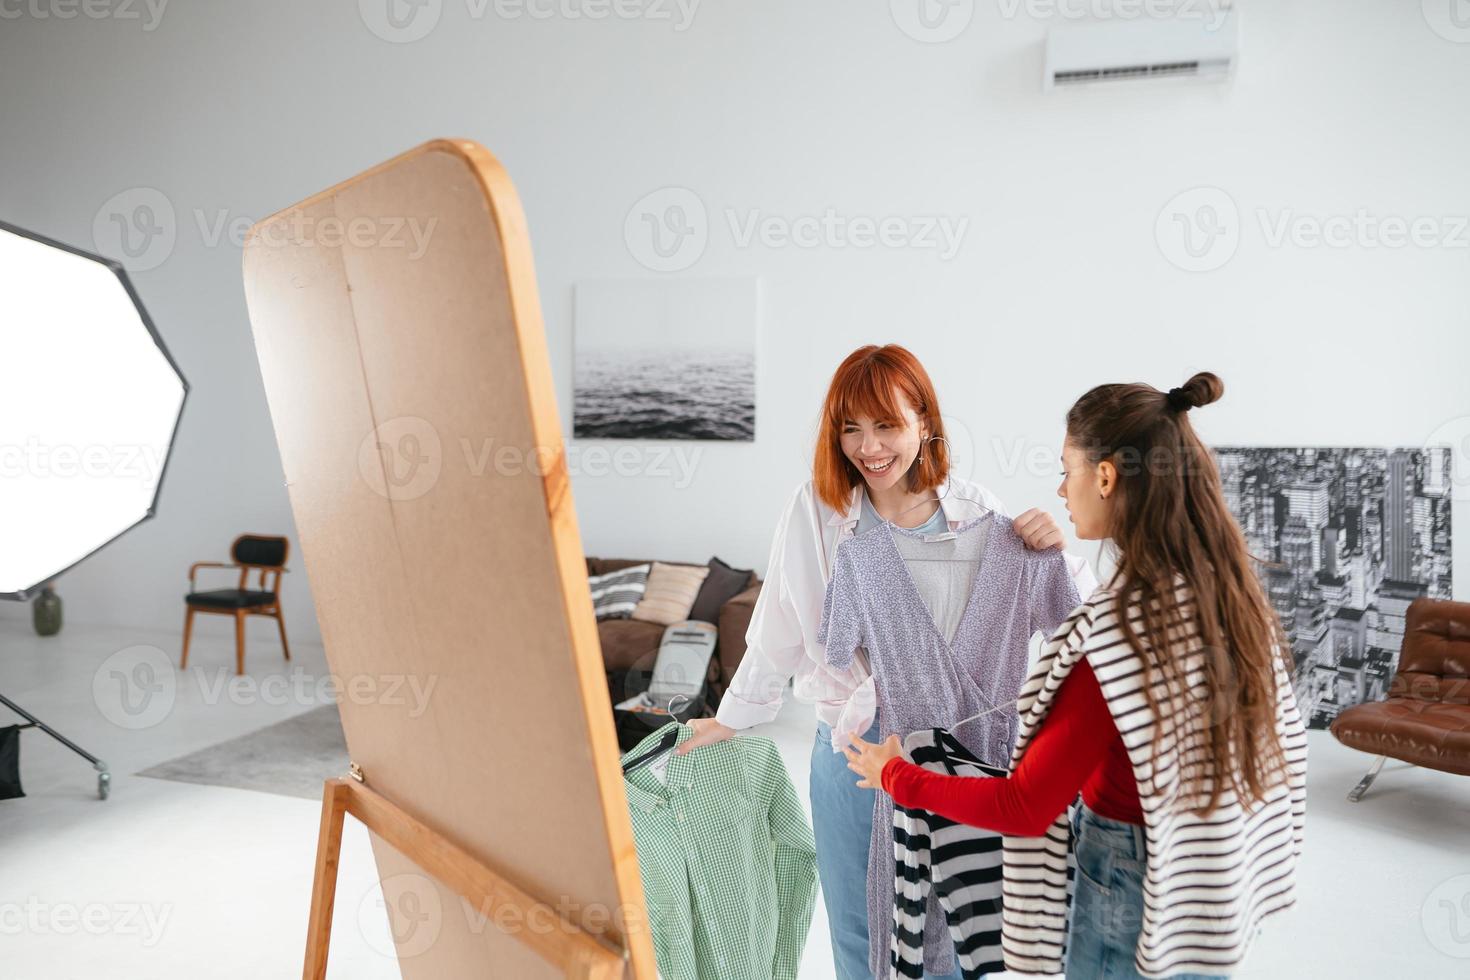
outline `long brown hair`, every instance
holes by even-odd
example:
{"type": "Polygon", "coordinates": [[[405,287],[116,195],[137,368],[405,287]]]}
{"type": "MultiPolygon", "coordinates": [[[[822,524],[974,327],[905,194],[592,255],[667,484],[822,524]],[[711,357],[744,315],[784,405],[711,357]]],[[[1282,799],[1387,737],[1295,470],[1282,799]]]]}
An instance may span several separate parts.
{"type": "Polygon", "coordinates": [[[1205,817],[1216,811],[1223,789],[1232,788],[1242,805],[1263,800],[1268,789],[1284,775],[1285,757],[1276,730],[1278,688],[1274,662],[1279,656],[1289,678],[1292,664],[1280,623],[1255,573],[1244,536],[1227,507],[1215,461],[1188,421],[1188,409],[1218,401],[1225,387],[1216,375],[1203,371],[1169,394],[1143,383],[1102,385],[1085,393],[1067,413],[1067,438],[1094,465],[1108,459],[1119,472],[1110,510],[1108,535],[1116,549],[1121,631],[1144,665],[1143,692],[1156,722],[1152,750],[1156,778],[1160,742],[1199,713],[1206,752],[1202,759],[1179,760],[1183,791],[1205,817]],[[1184,652],[1201,649],[1202,688],[1188,682],[1184,652]],[[1193,601],[1182,607],[1175,602],[1177,577],[1181,577],[1193,601]],[[1171,707],[1160,710],[1159,675],[1171,707]],[[1137,611],[1141,630],[1120,610],[1137,611]],[[1198,637],[1183,645],[1192,625],[1198,637]]]}
{"type": "Polygon", "coordinates": [[[813,465],[814,488],[819,498],[836,511],[848,507],[852,490],[865,480],[843,452],[839,441],[845,421],[863,416],[901,426],[908,424],[894,391],[901,393],[911,404],[921,424],[927,425],[929,437],[907,473],[909,492],[916,493],[935,488],[948,477],[950,461],[934,387],[920,361],[903,346],[892,344],[882,346],[866,345],[850,353],[834,372],[821,412],[813,465]]]}

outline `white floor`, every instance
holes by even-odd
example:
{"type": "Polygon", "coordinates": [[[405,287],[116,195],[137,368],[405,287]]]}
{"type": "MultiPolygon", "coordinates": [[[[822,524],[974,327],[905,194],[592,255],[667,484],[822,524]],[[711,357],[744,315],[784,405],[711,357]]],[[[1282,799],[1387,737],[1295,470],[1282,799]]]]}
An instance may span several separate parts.
{"type": "MultiPolygon", "coordinates": [[[[199,628],[188,674],[176,672],[178,634],[69,625],[58,638],[36,638],[19,606],[0,617],[0,691],[103,759],[113,771],[112,797],[103,803],[95,795],[95,775],[87,763],[35,729],[22,732],[22,772],[27,798],[0,802],[0,975],[10,980],[254,978],[299,976],[319,811],[315,801],[131,776],[143,768],[305,711],[318,702],[312,680],[326,671],[321,648],[299,645],[289,673],[267,624],[255,624],[244,685],[229,680],[234,656],[226,629],[199,628]],[[152,696],[119,703],[116,693],[122,678],[152,696]]],[[[1297,909],[1267,926],[1241,978],[1413,977],[1417,980],[1470,977],[1470,780],[1390,762],[1363,803],[1349,804],[1344,796],[1371,761],[1318,732],[1311,734],[1308,833],[1297,909]]],[[[341,868],[329,977],[363,980],[399,977],[381,912],[365,833],[349,820],[341,868]]],[[[810,709],[792,704],[765,733],[779,744],[796,786],[806,796],[812,722],[810,709]]],[[[803,962],[802,977],[832,977],[825,916],[819,900],[803,962]]],[[[13,720],[0,706],[0,725],[13,720]]]]}

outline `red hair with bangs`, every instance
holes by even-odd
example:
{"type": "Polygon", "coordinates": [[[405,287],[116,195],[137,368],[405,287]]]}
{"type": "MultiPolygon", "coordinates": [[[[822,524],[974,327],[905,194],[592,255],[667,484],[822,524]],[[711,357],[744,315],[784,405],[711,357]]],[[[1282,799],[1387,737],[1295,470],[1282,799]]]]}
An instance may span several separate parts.
{"type": "Polygon", "coordinates": [[[866,480],[842,451],[840,440],[844,422],[866,416],[877,422],[887,422],[903,426],[907,424],[898,396],[906,399],[931,437],[908,470],[908,491],[919,492],[935,488],[948,477],[950,460],[935,390],[925,368],[909,350],[896,344],[862,346],[847,356],[835,371],[825,399],[820,420],[813,467],[814,488],[818,497],[831,508],[841,512],[849,505],[853,489],[866,480]]]}

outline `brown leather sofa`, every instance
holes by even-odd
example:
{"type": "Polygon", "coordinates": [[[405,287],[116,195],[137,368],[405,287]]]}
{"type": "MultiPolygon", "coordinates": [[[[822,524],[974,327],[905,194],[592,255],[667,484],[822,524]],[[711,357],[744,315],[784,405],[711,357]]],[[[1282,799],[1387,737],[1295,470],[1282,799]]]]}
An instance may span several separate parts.
{"type": "Polygon", "coordinates": [[[1447,772],[1470,776],[1470,603],[1419,598],[1407,609],[1405,634],[1397,669],[1386,700],[1355,705],[1343,710],[1329,727],[1334,737],[1344,745],[1379,756],[1373,766],[1347,797],[1356,803],[1362,797],[1388,757],[1447,772]]]}
{"type": "MultiPolygon", "coordinates": [[[[709,678],[712,704],[717,704],[742,660],[746,649],[745,636],[761,586],[759,577],[753,575],[749,586],[724,604],[720,612],[715,656],[710,665],[709,678]]],[[[629,619],[607,619],[597,623],[605,667],[608,673],[631,671],[652,671],[665,626],[659,624],[629,619]]],[[[587,557],[588,576],[604,574],[634,565],[648,563],[649,559],[609,559],[587,557]]]]}

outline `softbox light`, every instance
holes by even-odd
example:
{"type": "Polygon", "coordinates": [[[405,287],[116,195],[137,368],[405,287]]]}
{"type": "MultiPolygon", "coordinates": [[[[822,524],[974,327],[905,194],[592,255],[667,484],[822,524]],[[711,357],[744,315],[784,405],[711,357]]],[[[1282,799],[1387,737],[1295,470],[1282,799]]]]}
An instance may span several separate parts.
{"type": "MultiPolygon", "coordinates": [[[[24,600],[51,580],[152,515],[188,387],[150,321],[121,264],[0,222],[0,471],[0,599],[24,600]]],[[[98,797],[108,798],[111,777],[106,764],[0,693],[0,702],[25,719],[16,729],[38,728],[90,762],[97,772],[98,797]]],[[[19,796],[18,747],[12,731],[3,774],[15,784],[8,795],[19,796]]]]}
{"type": "Polygon", "coordinates": [[[26,599],[52,579],[152,515],[188,387],[157,334],[121,265],[0,222],[0,488],[0,598],[26,599]]]}

